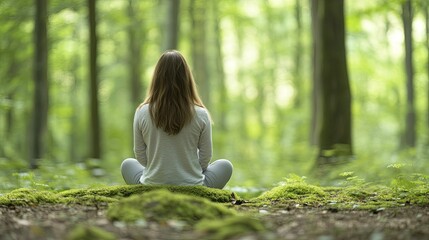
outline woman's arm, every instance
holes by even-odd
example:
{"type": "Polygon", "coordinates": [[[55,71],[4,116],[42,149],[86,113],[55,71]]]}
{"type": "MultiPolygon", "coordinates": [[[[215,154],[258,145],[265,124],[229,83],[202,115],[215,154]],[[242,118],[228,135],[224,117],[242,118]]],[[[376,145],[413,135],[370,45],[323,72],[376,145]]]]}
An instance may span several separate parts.
{"type": "Polygon", "coordinates": [[[210,119],[208,114],[205,110],[202,118],[203,126],[201,131],[198,145],[199,153],[198,152],[199,157],[199,161],[203,171],[205,171],[207,168],[212,156],[212,129],[210,119]]]}
{"type": "Polygon", "coordinates": [[[142,125],[141,127],[142,119],[142,114],[140,113],[140,109],[139,107],[135,113],[133,125],[133,131],[134,153],[137,160],[145,167],[146,167],[147,163],[146,149],[147,147],[145,142],[144,141],[142,133],[142,125]]]}

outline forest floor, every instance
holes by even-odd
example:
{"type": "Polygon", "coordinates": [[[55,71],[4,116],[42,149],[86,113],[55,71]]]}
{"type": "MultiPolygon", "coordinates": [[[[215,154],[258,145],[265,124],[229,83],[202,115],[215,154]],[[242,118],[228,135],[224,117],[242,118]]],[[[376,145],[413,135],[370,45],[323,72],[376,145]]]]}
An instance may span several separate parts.
{"type": "Polygon", "coordinates": [[[285,184],[267,191],[256,197],[241,198],[233,192],[202,187],[158,186],[129,185],[125,186],[112,186],[90,189],[73,189],[59,192],[47,190],[27,189],[18,189],[6,194],[0,194],[0,240],[43,239],[95,239],[99,240],[116,239],[151,239],[155,240],[210,239],[243,239],[247,240],[304,239],[332,240],[337,239],[368,239],[372,240],[397,239],[429,239],[429,186],[426,182],[417,184],[407,190],[383,186],[361,185],[353,185],[346,187],[319,187],[300,181],[290,181],[285,184]]]}
{"type": "MultiPolygon", "coordinates": [[[[313,207],[293,205],[273,204],[258,207],[242,205],[236,208],[238,212],[256,212],[267,227],[268,231],[262,232],[250,232],[232,238],[235,239],[318,239],[322,240],[337,239],[369,239],[373,240],[392,239],[429,239],[429,206],[409,206],[370,210],[340,210],[332,208],[321,207],[317,208],[313,207]]],[[[172,221],[161,224],[153,222],[130,225],[109,221],[106,217],[107,205],[93,206],[54,204],[45,204],[37,206],[0,206],[0,239],[4,240],[21,239],[67,239],[68,234],[78,225],[97,227],[113,234],[116,239],[215,239],[217,238],[197,231],[193,227],[177,221],[172,221]]]]}

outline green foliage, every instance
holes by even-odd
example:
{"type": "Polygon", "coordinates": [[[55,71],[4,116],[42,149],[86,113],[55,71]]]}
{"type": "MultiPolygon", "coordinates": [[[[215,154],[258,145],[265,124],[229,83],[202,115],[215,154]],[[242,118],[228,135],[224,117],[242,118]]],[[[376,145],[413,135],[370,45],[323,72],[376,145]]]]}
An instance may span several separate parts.
{"type": "Polygon", "coordinates": [[[288,200],[293,200],[297,199],[308,202],[313,202],[318,201],[326,195],[325,191],[320,187],[308,184],[305,182],[304,178],[300,177],[296,175],[290,175],[290,177],[285,179],[285,182],[278,186],[262,194],[256,199],[263,200],[281,200],[279,201],[288,200]]]}
{"type": "Polygon", "coordinates": [[[363,179],[357,176],[352,172],[344,172],[340,174],[343,180],[339,183],[340,187],[322,187],[309,184],[305,182],[303,177],[292,175],[278,186],[262,194],[253,200],[256,204],[266,201],[279,202],[283,204],[297,204],[302,205],[323,206],[336,209],[372,209],[404,206],[408,204],[429,205],[429,185],[428,176],[420,174],[400,175],[392,180],[390,186],[383,185],[367,182],[363,179]]]}
{"type": "MultiPolygon", "coordinates": [[[[353,149],[357,159],[343,166],[336,166],[334,171],[315,178],[308,173],[316,155],[315,148],[309,146],[311,101],[311,81],[302,81],[311,78],[311,29],[309,1],[300,1],[302,20],[300,33],[295,16],[295,1],[219,1],[217,10],[207,8],[207,43],[219,41],[220,49],[216,49],[217,44],[207,45],[210,89],[211,111],[215,124],[213,128],[214,158],[229,158],[236,168],[228,187],[267,188],[289,173],[307,175],[311,182],[323,185],[336,185],[343,180],[339,173],[353,170],[354,176],[346,182],[350,189],[360,181],[387,184],[394,178],[393,184],[397,190],[416,187],[420,184],[407,177],[415,173],[429,175],[427,124],[419,120],[416,130],[418,141],[418,147],[399,151],[405,113],[404,71],[402,67],[403,61],[401,34],[400,0],[384,1],[349,1],[346,10],[347,36],[349,74],[353,97],[353,149]],[[407,164],[399,168],[385,168],[390,164],[407,164]],[[218,22],[220,31],[212,32],[214,21],[218,22]],[[299,42],[302,50],[295,49],[299,42]],[[301,100],[299,104],[293,104],[296,99],[301,100]]],[[[98,185],[115,185],[123,183],[118,169],[121,159],[132,156],[132,115],[136,106],[130,100],[128,67],[134,53],[130,54],[128,32],[131,20],[127,13],[128,1],[100,1],[96,9],[102,18],[98,21],[100,82],[99,89],[103,144],[103,158],[100,163],[108,176],[94,179],[78,162],[85,162],[87,154],[89,117],[88,113],[86,75],[88,68],[86,59],[88,48],[86,5],[82,0],[65,1],[51,0],[48,5],[49,23],[49,90],[50,103],[48,129],[55,129],[47,134],[46,159],[40,163],[41,169],[29,172],[27,168],[28,146],[28,123],[33,111],[32,57],[34,46],[32,35],[34,23],[34,5],[26,1],[2,0],[0,4],[0,28],[2,60],[0,66],[0,133],[2,141],[0,148],[0,188],[2,192],[24,187],[42,190],[60,190],[98,185]]],[[[162,15],[165,11],[157,1],[135,1],[140,33],[139,41],[145,58],[141,65],[142,85],[147,88],[153,69],[162,49],[165,25],[162,15]]],[[[416,105],[417,117],[427,113],[426,54],[423,31],[415,34],[415,63],[416,105]]],[[[181,7],[181,29],[180,48],[192,66],[191,42],[192,24],[186,7],[181,7]]],[[[324,153],[327,157],[349,152],[349,146],[338,145],[324,153]]],[[[415,25],[425,25],[420,3],[416,5],[415,25]]],[[[144,100],[145,87],[139,97],[144,100]]]]}
{"type": "Polygon", "coordinates": [[[113,240],[117,239],[115,235],[100,228],[94,226],[90,226],[81,224],[78,224],[70,231],[67,237],[67,240],[95,240],[93,239],[102,240],[113,240]]]}
{"type": "Polygon", "coordinates": [[[403,198],[408,199],[407,201],[411,203],[420,204],[422,205],[429,204],[429,176],[417,173],[412,174],[408,175],[403,174],[399,174],[397,177],[392,180],[391,185],[397,194],[403,198]]]}
{"type": "Polygon", "coordinates": [[[203,219],[216,219],[223,218],[227,216],[231,216],[236,214],[234,211],[227,208],[218,203],[217,204],[210,201],[205,198],[176,193],[173,193],[164,189],[161,189],[141,194],[135,195],[122,199],[115,203],[110,205],[107,212],[107,216],[110,220],[114,221],[135,222],[142,219],[158,222],[165,222],[172,219],[182,221],[191,224],[199,221],[203,219]]]}
{"type": "MultiPolygon", "coordinates": [[[[9,190],[19,188],[29,188],[41,190],[54,190],[56,191],[74,188],[79,188],[91,186],[101,185],[101,179],[98,185],[91,176],[84,164],[72,164],[64,162],[51,163],[46,160],[41,160],[39,169],[33,170],[28,170],[20,172],[13,172],[13,168],[5,168],[5,174],[0,177],[1,182],[0,185],[2,190],[9,190]]],[[[20,166],[19,169],[25,169],[24,167],[20,166]]]]}

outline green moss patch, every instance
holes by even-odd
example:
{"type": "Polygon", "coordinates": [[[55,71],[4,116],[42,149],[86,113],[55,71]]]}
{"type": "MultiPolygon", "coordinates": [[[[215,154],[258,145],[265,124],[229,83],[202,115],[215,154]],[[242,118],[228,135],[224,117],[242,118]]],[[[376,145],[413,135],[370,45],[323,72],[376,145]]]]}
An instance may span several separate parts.
{"type": "Polygon", "coordinates": [[[113,186],[101,188],[91,189],[79,189],[69,190],[59,193],[59,196],[66,197],[72,197],[77,198],[89,195],[103,196],[109,198],[119,199],[121,198],[130,196],[134,194],[139,194],[159,189],[166,189],[172,192],[181,193],[194,196],[198,196],[210,199],[211,201],[218,202],[230,202],[234,198],[238,198],[235,194],[229,191],[204,187],[205,186],[159,186],[137,185],[125,185],[123,186],[113,186]]]}
{"type": "Polygon", "coordinates": [[[212,202],[205,198],[196,196],[192,196],[179,193],[173,193],[165,189],[160,189],[158,190],[132,196],[122,199],[115,203],[110,205],[107,212],[107,216],[110,220],[114,221],[135,222],[141,219],[158,222],[165,222],[172,219],[186,222],[187,223],[194,223],[204,219],[217,219],[235,215],[235,211],[229,209],[221,204],[212,202]]]}
{"type": "Polygon", "coordinates": [[[257,198],[259,200],[276,200],[280,201],[295,200],[302,200],[311,202],[323,200],[326,195],[325,191],[320,187],[301,182],[295,183],[288,183],[274,188],[264,193],[257,198]]]}
{"type": "Polygon", "coordinates": [[[241,215],[238,215],[225,218],[226,219],[206,220],[201,221],[196,225],[196,229],[201,232],[205,235],[204,239],[229,239],[234,238],[245,235],[252,234],[260,234],[265,232],[266,228],[262,222],[259,219],[241,215]]]}
{"type": "Polygon", "coordinates": [[[225,190],[209,188],[202,186],[157,186],[135,185],[124,185],[122,186],[112,186],[88,189],[75,189],[59,192],[31,189],[17,189],[0,197],[0,205],[28,205],[52,203],[77,204],[90,205],[102,203],[112,203],[117,201],[122,198],[137,194],[141,194],[147,192],[160,189],[165,189],[172,192],[186,194],[186,195],[203,197],[215,202],[230,202],[238,197],[235,193],[225,190]]]}
{"type": "Polygon", "coordinates": [[[100,228],[93,226],[88,226],[81,224],[79,224],[74,227],[69,233],[67,237],[67,240],[95,240],[93,239],[102,240],[113,240],[117,239],[115,235],[100,228]]]}
{"type": "Polygon", "coordinates": [[[4,205],[8,206],[15,205],[33,205],[43,203],[58,203],[61,201],[56,197],[55,193],[47,191],[40,191],[33,189],[26,189],[22,188],[24,189],[18,189],[14,190],[11,192],[0,197],[0,205],[4,205]]]}
{"type": "Polygon", "coordinates": [[[280,204],[299,204],[303,206],[307,205],[320,207],[325,206],[330,208],[345,209],[371,209],[395,207],[399,207],[411,204],[422,205],[429,205],[429,186],[422,184],[417,187],[408,189],[401,189],[379,185],[369,184],[352,185],[343,187],[321,187],[308,184],[304,182],[289,182],[265,192],[258,197],[253,201],[260,204],[269,201],[276,202],[280,204]]]}

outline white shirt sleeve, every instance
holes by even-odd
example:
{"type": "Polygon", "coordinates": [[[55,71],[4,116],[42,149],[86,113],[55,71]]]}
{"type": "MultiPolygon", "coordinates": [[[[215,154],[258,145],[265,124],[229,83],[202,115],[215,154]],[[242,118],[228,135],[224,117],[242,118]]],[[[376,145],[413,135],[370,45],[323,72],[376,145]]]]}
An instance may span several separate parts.
{"type": "Polygon", "coordinates": [[[203,125],[200,135],[199,141],[198,144],[198,152],[199,162],[203,171],[204,172],[207,168],[212,156],[212,128],[210,120],[208,113],[205,110],[204,113],[201,118],[203,125]]]}
{"type": "Polygon", "coordinates": [[[133,132],[134,152],[136,158],[145,168],[147,164],[147,157],[146,152],[147,146],[145,142],[144,141],[142,133],[142,117],[140,109],[137,109],[134,116],[133,128],[133,132]]]}

